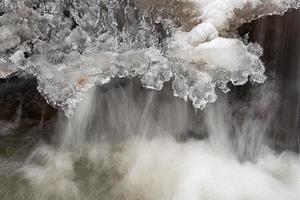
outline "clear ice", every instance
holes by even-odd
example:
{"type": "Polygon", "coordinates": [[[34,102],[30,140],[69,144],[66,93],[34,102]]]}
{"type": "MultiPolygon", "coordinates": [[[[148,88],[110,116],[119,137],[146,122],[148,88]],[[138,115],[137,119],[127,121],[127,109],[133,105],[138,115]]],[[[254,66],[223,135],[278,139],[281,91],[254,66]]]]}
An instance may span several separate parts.
{"type": "Polygon", "coordinates": [[[173,84],[174,95],[187,100],[191,100],[195,108],[203,109],[208,102],[213,102],[218,98],[214,89],[219,88],[224,92],[230,91],[227,85],[229,81],[236,85],[242,85],[250,80],[262,84],[266,79],[264,66],[260,58],[264,50],[257,44],[246,42],[236,34],[236,29],[242,24],[265,15],[284,13],[287,9],[300,7],[300,0],[199,0],[187,1],[169,0],[164,2],[141,0],[132,1],[112,0],[51,0],[47,1],[31,0],[2,0],[0,4],[0,79],[17,74],[21,76],[34,76],[38,81],[38,89],[44,96],[49,104],[62,109],[69,117],[78,103],[92,86],[108,83],[114,77],[140,77],[143,86],[151,89],[160,90],[165,82],[171,80],[173,84]],[[181,4],[179,11],[175,4],[181,4]],[[188,24],[184,29],[184,21],[188,24]]]}

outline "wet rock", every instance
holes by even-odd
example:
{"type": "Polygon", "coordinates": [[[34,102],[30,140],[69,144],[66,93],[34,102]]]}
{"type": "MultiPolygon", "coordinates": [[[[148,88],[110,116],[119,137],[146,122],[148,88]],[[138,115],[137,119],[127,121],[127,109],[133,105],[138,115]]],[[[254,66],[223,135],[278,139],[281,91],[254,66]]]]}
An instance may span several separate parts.
{"type": "Polygon", "coordinates": [[[239,28],[239,32],[241,36],[247,36],[250,41],[257,42],[264,48],[264,53],[262,59],[266,67],[266,72],[269,78],[268,82],[274,81],[278,90],[279,98],[278,105],[274,105],[273,109],[278,108],[275,118],[272,122],[272,127],[270,131],[270,137],[274,139],[272,142],[277,149],[291,149],[299,152],[300,148],[300,105],[300,62],[299,58],[300,50],[300,10],[291,9],[282,16],[275,15],[261,18],[250,23],[246,24],[239,28]]]}
{"type": "Polygon", "coordinates": [[[37,90],[37,81],[32,78],[27,79],[15,76],[7,79],[0,79],[0,121],[14,121],[18,116],[17,112],[20,107],[20,125],[33,124],[31,125],[37,124],[44,123],[50,120],[54,117],[56,113],[56,109],[48,105],[46,101],[37,90]]]}

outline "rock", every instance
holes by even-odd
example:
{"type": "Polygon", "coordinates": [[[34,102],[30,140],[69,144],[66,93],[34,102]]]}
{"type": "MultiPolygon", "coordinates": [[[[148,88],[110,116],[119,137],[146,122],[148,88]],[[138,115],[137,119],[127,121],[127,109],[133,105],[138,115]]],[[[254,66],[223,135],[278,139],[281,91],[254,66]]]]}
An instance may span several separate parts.
{"type": "Polygon", "coordinates": [[[0,115],[0,121],[15,121],[18,116],[17,111],[20,106],[21,111],[19,115],[20,121],[19,125],[21,126],[31,124],[33,125],[42,124],[52,119],[56,115],[57,110],[47,104],[46,100],[40,94],[37,89],[37,81],[32,78],[26,79],[15,76],[7,79],[0,79],[0,108],[1,106],[0,115]]]}
{"type": "Polygon", "coordinates": [[[269,78],[268,82],[273,81],[276,85],[279,97],[278,104],[271,109],[277,109],[277,111],[274,119],[272,122],[272,127],[269,132],[275,146],[280,149],[290,149],[299,152],[300,150],[299,142],[300,136],[300,119],[299,115],[300,111],[300,62],[299,58],[300,52],[300,10],[291,9],[281,17],[277,15],[264,17],[246,24],[239,28],[239,32],[241,36],[248,34],[249,40],[254,42],[258,42],[265,49],[261,60],[265,63],[266,69],[266,73],[269,78]]]}

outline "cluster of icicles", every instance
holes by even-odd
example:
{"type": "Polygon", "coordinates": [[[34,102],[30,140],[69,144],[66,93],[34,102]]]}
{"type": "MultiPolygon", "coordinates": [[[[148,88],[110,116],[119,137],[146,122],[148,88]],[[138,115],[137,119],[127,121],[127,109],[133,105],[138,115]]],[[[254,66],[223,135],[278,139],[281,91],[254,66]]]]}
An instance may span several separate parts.
{"type": "Polygon", "coordinates": [[[165,82],[172,80],[173,84],[174,95],[187,100],[191,100],[195,108],[203,109],[208,102],[214,102],[217,97],[214,88],[219,88],[225,92],[230,91],[226,83],[231,82],[235,85],[241,85],[250,80],[262,84],[266,78],[264,74],[265,69],[260,57],[264,50],[257,44],[249,43],[244,39],[237,36],[236,29],[242,24],[265,15],[284,13],[288,8],[299,8],[299,0],[197,0],[187,1],[171,0],[160,3],[154,0],[151,7],[151,1],[143,0],[130,1],[116,0],[91,0],[83,1],[73,0],[69,1],[55,0],[41,2],[34,0],[6,0],[0,2],[0,77],[5,78],[17,74],[23,76],[35,76],[39,84],[38,88],[50,104],[64,110],[67,115],[71,115],[78,104],[92,86],[108,83],[114,77],[140,77],[143,87],[160,90],[165,82]],[[176,13],[172,7],[177,2],[190,5],[186,7],[182,6],[182,13],[195,13],[190,20],[196,24],[189,30],[184,29],[179,25],[175,25],[173,17],[176,13]],[[152,15],[153,10],[162,10],[171,15],[152,15]],[[138,5],[150,4],[150,11],[138,5]]]}

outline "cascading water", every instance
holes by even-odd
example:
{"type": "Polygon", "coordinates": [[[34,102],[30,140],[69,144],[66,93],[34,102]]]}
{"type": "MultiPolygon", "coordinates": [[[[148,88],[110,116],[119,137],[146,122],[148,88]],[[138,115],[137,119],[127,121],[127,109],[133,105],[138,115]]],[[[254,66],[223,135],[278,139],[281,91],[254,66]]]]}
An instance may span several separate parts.
{"type": "MultiPolygon", "coordinates": [[[[17,75],[24,78],[35,77],[38,82],[38,90],[50,104],[61,110],[49,124],[44,124],[44,110],[39,125],[26,131],[15,128],[22,124],[22,106],[26,100],[21,98],[14,121],[1,123],[0,140],[6,138],[7,144],[0,143],[0,199],[9,200],[223,200],[300,200],[300,158],[296,151],[299,144],[295,139],[298,131],[298,99],[294,118],[285,114],[288,100],[284,98],[291,93],[282,93],[288,82],[295,80],[290,89],[299,96],[297,79],[288,80],[276,70],[284,64],[291,65],[297,75],[299,41],[283,40],[287,46],[280,50],[277,57],[271,55],[272,47],[267,48],[265,55],[261,46],[271,45],[266,34],[270,33],[265,25],[270,17],[261,20],[262,25],[255,25],[257,29],[247,30],[241,39],[236,30],[243,24],[263,16],[283,14],[292,7],[295,14],[300,5],[299,0],[240,0],[146,1],[142,0],[130,1],[114,0],[62,1],[6,0],[0,3],[0,77],[5,79],[17,75]],[[288,126],[284,123],[292,121],[293,126],[286,133],[293,142],[289,143],[280,128],[288,126]],[[283,57],[284,49],[290,49],[288,58],[283,57]],[[266,65],[268,80],[264,75],[266,65]]],[[[292,29],[291,37],[299,37],[299,26],[292,29]]],[[[290,19],[299,23],[299,14],[290,19]]],[[[284,38],[276,35],[275,39],[284,38]]],[[[244,32],[243,26],[239,31],[244,32]]]]}

